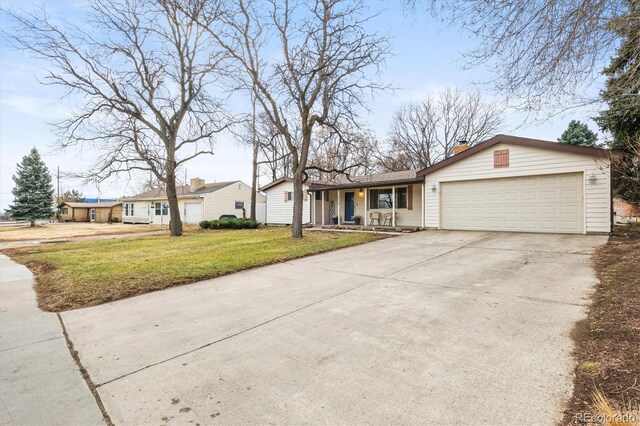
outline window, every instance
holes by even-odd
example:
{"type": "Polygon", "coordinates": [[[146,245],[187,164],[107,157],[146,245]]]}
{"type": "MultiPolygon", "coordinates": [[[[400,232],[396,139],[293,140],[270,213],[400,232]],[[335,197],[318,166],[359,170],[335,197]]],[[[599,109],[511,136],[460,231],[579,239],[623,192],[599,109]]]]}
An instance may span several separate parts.
{"type": "Polygon", "coordinates": [[[509,167],[509,150],[507,149],[503,149],[501,150],[495,150],[494,153],[494,168],[509,167]]]}
{"type": "Polygon", "coordinates": [[[284,200],[285,202],[294,200],[293,199],[293,192],[287,191],[285,191],[284,196],[284,200]]]}
{"type": "MultiPolygon", "coordinates": [[[[369,209],[389,209],[393,208],[392,197],[393,192],[391,188],[387,188],[383,189],[374,189],[370,190],[369,209]]],[[[407,208],[407,187],[401,187],[395,189],[396,208],[402,209],[407,208]]]]}
{"type": "Polygon", "coordinates": [[[155,215],[157,216],[164,215],[168,215],[168,204],[166,203],[155,202],[155,215]]]}
{"type": "Polygon", "coordinates": [[[129,217],[134,216],[134,204],[132,203],[126,203],[123,205],[124,211],[124,216],[128,216],[129,217]]]}
{"type": "Polygon", "coordinates": [[[245,204],[244,201],[235,201],[235,209],[244,209],[245,204]]]}
{"type": "Polygon", "coordinates": [[[399,188],[396,188],[395,194],[396,196],[396,208],[401,209],[407,208],[407,187],[403,187],[399,188]]]}
{"type": "Polygon", "coordinates": [[[370,208],[373,209],[392,208],[392,191],[389,187],[389,189],[374,189],[370,190],[370,208]]]}
{"type": "Polygon", "coordinates": [[[322,196],[323,192],[321,191],[316,191],[315,194],[315,200],[322,200],[322,196]]]}
{"type": "Polygon", "coordinates": [[[68,208],[61,208],[60,211],[61,214],[64,215],[68,215],[68,208]]]}

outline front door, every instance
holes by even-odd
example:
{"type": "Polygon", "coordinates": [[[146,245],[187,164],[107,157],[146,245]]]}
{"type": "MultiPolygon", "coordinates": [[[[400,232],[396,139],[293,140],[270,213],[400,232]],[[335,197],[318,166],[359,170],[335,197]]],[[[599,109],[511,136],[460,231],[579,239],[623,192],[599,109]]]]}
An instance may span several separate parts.
{"type": "Polygon", "coordinates": [[[91,222],[95,222],[96,212],[95,208],[92,208],[90,211],[90,220],[91,222]]]}
{"type": "Polygon", "coordinates": [[[354,201],[354,197],[355,193],[353,192],[345,192],[345,222],[349,222],[353,221],[354,215],[355,206],[354,201]]]}

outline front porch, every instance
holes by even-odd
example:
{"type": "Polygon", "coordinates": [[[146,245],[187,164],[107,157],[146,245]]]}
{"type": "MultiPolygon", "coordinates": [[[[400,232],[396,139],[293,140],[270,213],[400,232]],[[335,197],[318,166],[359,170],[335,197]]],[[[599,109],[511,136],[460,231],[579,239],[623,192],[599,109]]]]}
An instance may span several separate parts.
{"type": "Polygon", "coordinates": [[[399,183],[394,185],[366,186],[355,183],[351,185],[339,185],[339,188],[309,188],[312,193],[311,202],[311,223],[315,226],[327,227],[331,226],[357,229],[356,227],[399,230],[424,227],[424,207],[424,183],[412,180],[406,183],[399,183]]]}
{"type": "Polygon", "coordinates": [[[311,230],[333,231],[350,232],[366,232],[383,233],[400,234],[418,232],[424,228],[413,226],[377,226],[379,225],[372,226],[370,225],[366,226],[362,225],[342,224],[340,225],[316,225],[308,229],[311,230]]]}

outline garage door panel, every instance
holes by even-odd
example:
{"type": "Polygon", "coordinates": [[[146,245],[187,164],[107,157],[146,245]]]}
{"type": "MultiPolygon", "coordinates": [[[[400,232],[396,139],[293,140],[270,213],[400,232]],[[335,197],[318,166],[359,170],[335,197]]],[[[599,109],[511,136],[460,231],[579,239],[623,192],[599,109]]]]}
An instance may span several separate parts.
{"type": "Polygon", "coordinates": [[[184,222],[188,224],[196,224],[203,220],[202,217],[202,203],[185,203],[185,207],[184,222]]]}
{"type": "Polygon", "coordinates": [[[443,182],[441,198],[442,206],[442,228],[447,229],[515,231],[540,232],[583,233],[583,181],[581,173],[567,174],[491,179],[457,182],[443,182]]]}

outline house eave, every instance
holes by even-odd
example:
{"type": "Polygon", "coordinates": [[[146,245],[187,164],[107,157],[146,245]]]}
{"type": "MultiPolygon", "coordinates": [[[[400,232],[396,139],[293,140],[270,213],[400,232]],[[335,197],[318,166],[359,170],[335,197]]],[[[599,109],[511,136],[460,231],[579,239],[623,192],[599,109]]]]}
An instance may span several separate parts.
{"type": "Polygon", "coordinates": [[[415,184],[422,183],[424,179],[418,178],[413,178],[409,179],[401,179],[381,181],[363,182],[353,182],[342,184],[326,185],[311,184],[309,190],[310,191],[335,190],[340,189],[355,189],[360,188],[383,187],[410,184],[415,184]]]}
{"type": "Polygon", "coordinates": [[[617,154],[607,149],[591,147],[586,147],[564,144],[556,142],[505,135],[497,135],[469,148],[466,150],[421,170],[417,172],[417,176],[422,178],[427,175],[473,155],[479,152],[501,143],[520,146],[543,149],[588,156],[596,158],[607,158],[617,154]]]}
{"type": "MultiPolygon", "coordinates": [[[[123,202],[140,201],[156,201],[165,200],[169,199],[165,196],[157,196],[155,197],[129,197],[119,199],[123,202]]],[[[198,194],[178,195],[177,198],[180,199],[185,199],[202,198],[206,195],[210,194],[217,191],[207,192],[209,193],[198,194]]]]}

